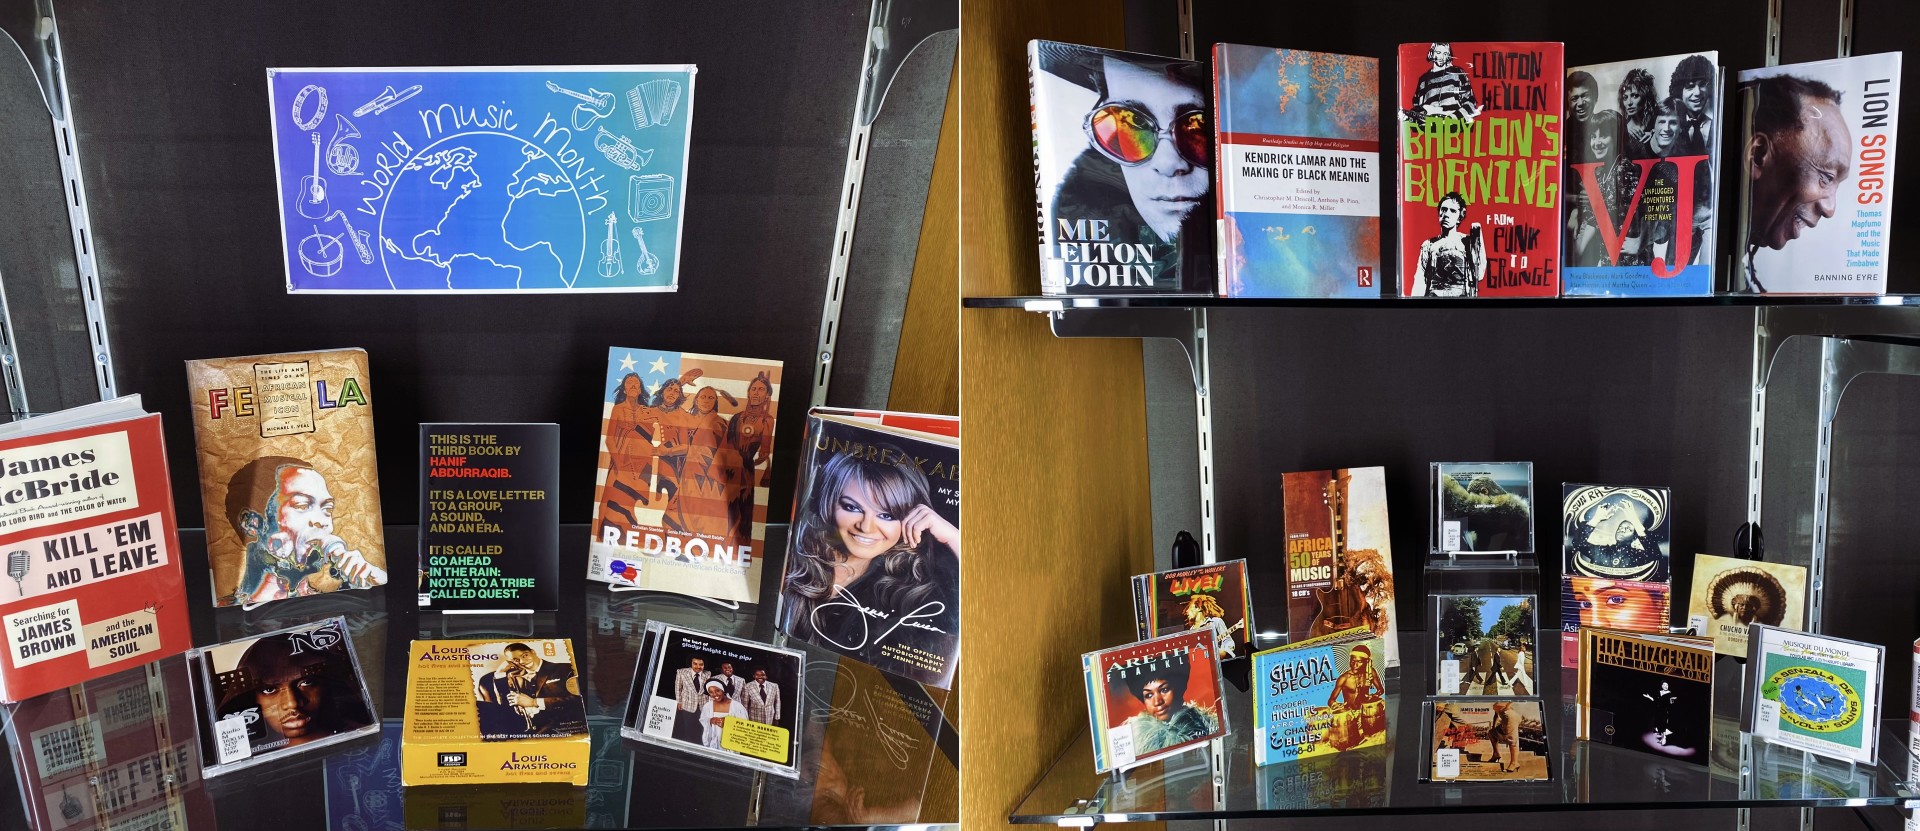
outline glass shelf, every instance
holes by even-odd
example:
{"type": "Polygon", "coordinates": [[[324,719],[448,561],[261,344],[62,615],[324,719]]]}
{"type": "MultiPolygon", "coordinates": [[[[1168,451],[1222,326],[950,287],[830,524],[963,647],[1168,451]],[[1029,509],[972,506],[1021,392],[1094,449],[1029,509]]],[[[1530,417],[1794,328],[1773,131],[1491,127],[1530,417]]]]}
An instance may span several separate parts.
{"type": "MultiPolygon", "coordinates": [[[[920,828],[954,819],[951,773],[958,737],[945,714],[947,692],[842,665],[840,657],[800,642],[807,664],[800,780],[789,780],[622,738],[619,729],[646,621],[653,620],[763,641],[774,640],[772,617],[750,603],[732,609],[690,597],[652,592],[615,592],[583,576],[588,526],[561,525],[561,610],[530,615],[434,613],[418,611],[414,585],[399,579],[380,589],[288,599],[252,609],[210,607],[204,573],[188,576],[194,643],[205,645],[339,615],[344,616],[383,727],[379,733],[205,780],[185,690],[185,661],[178,656],[156,663],[158,682],[180,693],[134,717],[116,719],[95,768],[61,765],[40,790],[55,821],[70,809],[100,814],[100,827],[145,827],[135,820],[165,805],[187,831],[204,828],[349,829],[388,831],[411,828],[920,828]],[[576,651],[592,749],[587,788],[539,784],[401,787],[397,764],[409,641],[416,638],[488,638],[568,637],[576,651]],[[170,748],[188,771],[175,795],[163,797],[152,790],[160,744],[170,748]]],[[[58,714],[67,690],[0,710],[0,727],[14,754],[48,741],[46,708],[58,714]],[[22,709],[47,704],[37,716],[22,709]]],[[[0,810],[0,828],[41,830],[25,815],[17,755],[0,753],[0,810]]],[[[412,573],[417,527],[386,526],[387,551],[396,575],[412,573]]],[[[182,530],[182,561],[205,563],[203,533],[182,530]]],[[[787,526],[768,525],[768,551],[784,547],[787,526]]],[[[87,684],[104,689],[131,687],[123,673],[87,684]]]]}
{"type": "Polygon", "coordinates": [[[1875,296],[1719,294],[1696,297],[1425,298],[1230,298],[1186,295],[1046,297],[1042,296],[963,297],[964,308],[1012,308],[1035,312],[1050,312],[1083,309],[1154,308],[1359,308],[1382,309],[1550,308],[1708,307],[1801,306],[1849,306],[1878,307],[1920,306],[1920,294],[1894,294],[1875,296]]]}
{"type": "Polygon", "coordinates": [[[1551,747],[1551,781],[1527,783],[1420,782],[1422,709],[1432,664],[1426,632],[1401,633],[1401,667],[1388,673],[1389,736],[1387,746],[1262,767],[1252,764],[1251,694],[1244,688],[1249,661],[1229,662],[1226,705],[1232,732],[1222,741],[1220,766],[1216,770],[1205,747],[1114,776],[1095,774],[1090,741],[1084,729],[1010,816],[1010,822],[1084,826],[1104,822],[1199,820],[1380,814],[1682,808],[1920,806],[1920,795],[1895,772],[1907,769],[1906,719],[1883,721],[1880,766],[1851,766],[1744,738],[1737,729],[1741,663],[1723,656],[1715,662],[1715,716],[1708,766],[1688,764],[1620,748],[1575,741],[1573,719],[1574,671],[1558,669],[1558,634],[1540,639],[1535,676],[1542,683],[1551,747]],[[1749,743],[1751,770],[1741,771],[1742,741],[1749,743]]]}

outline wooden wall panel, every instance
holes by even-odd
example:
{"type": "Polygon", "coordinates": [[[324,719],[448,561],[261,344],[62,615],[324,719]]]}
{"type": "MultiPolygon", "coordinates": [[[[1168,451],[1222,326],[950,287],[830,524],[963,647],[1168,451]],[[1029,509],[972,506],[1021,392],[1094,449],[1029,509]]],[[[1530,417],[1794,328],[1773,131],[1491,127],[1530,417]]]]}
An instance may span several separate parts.
{"type": "Polygon", "coordinates": [[[957,71],[950,82],[921,228],[888,400],[890,410],[957,415],[959,411],[958,356],[958,285],[959,79],[957,71]]]}
{"type": "MultiPolygon", "coordinates": [[[[962,581],[964,659],[960,665],[962,822],[967,829],[997,828],[1069,742],[1083,740],[1085,697],[1079,678],[1080,653],[1130,640],[1132,622],[1126,577],[1151,567],[1151,531],[1141,350],[1138,340],[1062,340],[1053,338],[1043,317],[1017,311],[972,309],[961,313],[961,391],[968,522],[962,581]]],[[[1025,43],[1034,37],[1116,47],[1123,45],[1123,12],[1119,0],[1025,3],[1008,0],[965,0],[961,13],[961,286],[967,295],[1033,294],[1038,284],[1025,43]]]]}

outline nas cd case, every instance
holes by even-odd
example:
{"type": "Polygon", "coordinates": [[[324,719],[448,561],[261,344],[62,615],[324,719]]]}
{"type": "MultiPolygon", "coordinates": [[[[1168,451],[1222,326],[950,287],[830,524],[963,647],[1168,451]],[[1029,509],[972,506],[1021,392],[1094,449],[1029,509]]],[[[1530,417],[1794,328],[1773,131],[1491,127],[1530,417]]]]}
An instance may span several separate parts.
{"type": "Polygon", "coordinates": [[[379,722],[342,616],[188,651],[187,658],[195,701],[205,777],[212,777],[379,732],[379,722]]]}
{"type": "Polygon", "coordinates": [[[805,655],[797,650],[651,621],[647,625],[621,729],[622,737],[798,780],[802,732],[798,716],[805,708],[804,681],[805,655]]]}

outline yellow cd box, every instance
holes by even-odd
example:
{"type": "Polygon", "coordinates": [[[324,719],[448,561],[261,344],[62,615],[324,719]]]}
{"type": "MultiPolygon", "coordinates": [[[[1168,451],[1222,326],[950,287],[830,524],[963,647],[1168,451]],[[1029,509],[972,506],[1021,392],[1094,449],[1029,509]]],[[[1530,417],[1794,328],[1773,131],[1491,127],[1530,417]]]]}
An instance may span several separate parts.
{"type": "Polygon", "coordinates": [[[591,751],[577,666],[570,640],[531,638],[519,640],[418,640],[411,642],[402,746],[402,785],[542,782],[586,786],[591,751]]]}

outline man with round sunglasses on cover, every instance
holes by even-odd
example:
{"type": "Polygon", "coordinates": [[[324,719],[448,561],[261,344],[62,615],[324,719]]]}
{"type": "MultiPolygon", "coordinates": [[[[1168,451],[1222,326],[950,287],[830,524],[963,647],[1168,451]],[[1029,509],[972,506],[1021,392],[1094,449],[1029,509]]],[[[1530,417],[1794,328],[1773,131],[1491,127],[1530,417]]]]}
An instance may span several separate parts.
{"type": "Polygon", "coordinates": [[[1206,209],[1212,192],[1212,131],[1206,105],[1204,73],[1196,63],[1144,58],[1137,60],[1066,44],[1044,43],[1040,52],[1041,70],[1096,93],[1094,105],[1084,116],[1082,127],[1088,146],[1074,160],[1051,200],[1054,221],[1104,221],[1107,243],[1142,245],[1152,258],[1146,269],[1154,288],[1206,290],[1212,282],[1211,211],[1206,209]]]}

